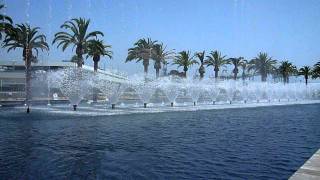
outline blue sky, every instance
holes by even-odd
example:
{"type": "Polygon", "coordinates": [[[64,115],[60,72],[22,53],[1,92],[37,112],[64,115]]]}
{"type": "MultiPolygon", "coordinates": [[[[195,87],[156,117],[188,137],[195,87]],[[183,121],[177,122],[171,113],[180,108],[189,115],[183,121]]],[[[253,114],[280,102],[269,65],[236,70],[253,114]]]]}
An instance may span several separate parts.
{"type": "MultiPolygon", "coordinates": [[[[126,71],[130,74],[143,71],[142,64],[130,63],[124,63],[128,50],[137,39],[147,37],[164,42],[170,49],[183,50],[189,50],[193,52],[205,50],[208,52],[212,50],[218,50],[228,57],[243,56],[248,59],[254,58],[258,52],[266,52],[276,59],[281,60],[287,59],[298,66],[305,65],[311,65],[320,60],[319,44],[320,40],[320,0],[308,0],[304,1],[298,0],[40,0],[1,0],[8,7],[4,12],[14,18],[15,23],[28,22],[32,25],[41,27],[42,32],[47,35],[50,43],[55,32],[60,31],[59,26],[71,17],[85,17],[91,19],[90,30],[100,30],[106,35],[102,38],[113,47],[114,56],[112,60],[102,60],[101,67],[113,68],[126,71]]],[[[69,50],[64,52],[52,45],[49,54],[43,53],[38,57],[44,61],[59,61],[63,59],[70,59],[73,53],[69,50]]],[[[1,48],[1,57],[9,60],[18,59],[22,56],[19,51],[8,54],[1,48]]],[[[213,74],[213,70],[210,66],[207,70],[207,76],[213,74]]],[[[195,74],[195,67],[190,70],[190,74],[195,74]]],[[[86,64],[91,64],[91,60],[87,59],[86,64]]],[[[153,73],[153,64],[149,68],[153,73]]],[[[175,65],[168,68],[175,69],[175,65]]]]}

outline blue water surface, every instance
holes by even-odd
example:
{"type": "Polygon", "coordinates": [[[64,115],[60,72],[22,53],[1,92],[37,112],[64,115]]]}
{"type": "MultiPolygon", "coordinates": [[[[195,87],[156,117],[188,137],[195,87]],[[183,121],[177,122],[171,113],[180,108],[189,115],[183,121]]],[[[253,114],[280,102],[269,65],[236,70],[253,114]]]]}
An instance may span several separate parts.
{"type": "Polygon", "coordinates": [[[320,104],[298,105],[199,111],[120,115],[110,116],[81,116],[74,114],[66,115],[33,111],[28,115],[21,109],[12,109],[4,108],[0,109],[0,179],[288,179],[320,146],[320,104]]]}

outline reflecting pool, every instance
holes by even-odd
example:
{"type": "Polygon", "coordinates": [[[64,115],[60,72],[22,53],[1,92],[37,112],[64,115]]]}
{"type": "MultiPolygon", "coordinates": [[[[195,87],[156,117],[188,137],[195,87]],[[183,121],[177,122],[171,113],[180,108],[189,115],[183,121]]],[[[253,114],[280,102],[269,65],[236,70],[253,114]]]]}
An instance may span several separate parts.
{"type": "Polygon", "coordinates": [[[4,179],[117,179],[238,179],[288,179],[320,146],[320,121],[319,116],[320,104],[307,104],[305,105],[292,105],[261,107],[216,109],[179,112],[143,113],[125,115],[88,115],[73,113],[55,113],[51,111],[39,111],[35,110],[30,114],[26,114],[24,108],[0,108],[0,177],[4,179]]]}

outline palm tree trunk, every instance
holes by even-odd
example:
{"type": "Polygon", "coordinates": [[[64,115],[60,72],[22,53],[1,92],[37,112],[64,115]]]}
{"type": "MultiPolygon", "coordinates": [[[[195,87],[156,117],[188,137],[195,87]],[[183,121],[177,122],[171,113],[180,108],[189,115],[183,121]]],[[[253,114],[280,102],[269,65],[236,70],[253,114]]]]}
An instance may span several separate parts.
{"type": "Polygon", "coordinates": [[[167,76],[167,65],[163,65],[163,75],[166,76],[167,76]]]}
{"type": "Polygon", "coordinates": [[[187,71],[184,71],[184,77],[187,78],[187,71]]]}
{"type": "Polygon", "coordinates": [[[82,68],[83,62],[83,56],[82,58],[83,53],[83,49],[82,45],[77,45],[76,52],[77,58],[78,56],[77,61],[77,66],[80,68],[82,68]]]}
{"type": "Polygon", "coordinates": [[[76,55],[78,56],[77,63],[77,67],[82,68],[83,63],[82,60],[82,55],[80,54],[76,55]]]}
{"type": "Polygon", "coordinates": [[[287,79],[285,75],[283,75],[283,81],[285,85],[287,80],[287,79]]]}
{"type": "Polygon", "coordinates": [[[31,97],[31,63],[29,53],[27,53],[25,58],[26,74],[26,82],[25,87],[26,99],[26,103],[28,110],[27,108],[27,113],[29,113],[29,109],[31,97]]]}
{"type": "Polygon", "coordinates": [[[94,72],[97,72],[98,70],[98,61],[95,61],[94,59],[94,72]]]}
{"type": "Polygon", "coordinates": [[[261,80],[262,82],[266,82],[267,78],[267,75],[263,74],[261,74],[261,80]]]}
{"type": "Polygon", "coordinates": [[[245,73],[243,71],[242,75],[242,79],[244,82],[245,78],[245,73]]]}
{"type": "Polygon", "coordinates": [[[218,70],[214,70],[215,72],[215,76],[216,80],[218,77],[218,73],[219,71],[218,70]]]}
{"type": "Polygon", "coordinates": [[[200,79],[203,79],[204,75],[204,73],[200,73],[200,79]]]}
{"type": "Polygon", "coordinates": [[[236,65],[233,71],[234,75],[234,80],[237,80],[237,76],[238,72],[239,71],[237,66],[236,65]]]}
{"type": "Polygon", "coordinates": [[[308,85],[308,76],[305,76],[305,84],[308,85]]]}
{"type": "Polygon", "coordinates": [[[158,68],[156,68],[156,78],[159,78],[160,74],[160,69],[158,68]]]}
{"type": "Polygon", "coordinates": [[[143,61],[144,71],[145,75],[148,74],[149,59],[144,59],[143,61]]]}
{"type": "MultiPolygon", "coordinates": [[[[99,57],[93,57],[94,67],[94,74],[96,74],[98,70],[98,63],[100,59],[100,55],[99,57]]],[[[93,102],[96,103],[98,99],[98,95],[99,91],[96,87],[93,87],[93,102]]]]}

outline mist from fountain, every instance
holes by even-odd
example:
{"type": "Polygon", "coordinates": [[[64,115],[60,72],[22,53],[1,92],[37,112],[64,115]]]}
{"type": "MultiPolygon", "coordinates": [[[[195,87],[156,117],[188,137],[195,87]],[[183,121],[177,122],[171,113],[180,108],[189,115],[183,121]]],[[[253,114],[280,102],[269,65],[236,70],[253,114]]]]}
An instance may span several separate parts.
{"type": "Polygon", "coordinates": [[[167,98],[168,98],[169,101],[171,106],[173,106],[176,100],[176,99],[179,95],[181,93],[180,90],[179,86],[176,84],[171,82],[167,82],[169,83],[161,84],[161,88],[164,93],[165,93],[167,98]]]}
{"type": "Polygon", "coordinates": [[[114,109],[119,100],[120,97],[127,88],[128,87],[127,83],[114,82],[107,79],[106,76],[102,75],[99,75],[98,78],[99,79],[97,85],[98,89],[102,92],[102,94],[106,96],[109,103],[110,104],[111,104],[112,109],[114,109]]]}
{"type": "Polygon", "coordinates": [[[63,70],[62,78],[60,82],[56,82],[60,84],[60,89],[63,94],[68,98],[70,102],[73,106],[73,107],[75,111],[77,107],[81,101],[85,96],[89,94],[92,86],[93,80],[92,81],[93,76],[92,74],[80,68],[67,68],[63,70]]]}
{"type": "Polygon", "coordinates": [[[200,89],[199,86],[196,84],[189,84],[186,86],[187,92],[187,93],[192,99],[192,101],[195,107],[196,105],[201,94],[201,92],[202,94],[204,90],[200,85],[200,89]]]}
{"type": "Polygon", "coordinates": [[[140,98],[144,105],[144,108],[146,108],[148,103],[149,103],[152,96],[156,90],[157,86],[157,84],[153,82],[147,82],[141,81],[139,82],[133,82],[131,85],[132,89],[133,88],[140,98]]]}
{"type": "MultiPolygon", "coordinates": [[[[262,102],[293,101],[319,99],[320,95],[320,83],[310,83],[307,87],[302,83],[292,83],[288,84],[265,82],[256,82],[237,80],[239,81],[230,80],[218,81],[210,79],[205,79],[201,80],[172,77],[162,77],[158,79],[146,78],[143,76],[134,76],[129,80],[119,81],[114,81],[104,74],[95,75],[84,70],[75,68],[68,68],[54,72],[47,72],[47,79],[49,86],[59,88],[64,96],[68,98],[72,105],[78,106],[81,100],[90,95],[92,88],[95,87],[104,95],[112,106],[114,108],[122,94],[129,88],[134,89],[133,93],[139,97],[145,108],[157,90],[162,91],[172,107],[178,98],[191,98],[195,106],[201,98],[210,100],[214,105],[217,101],[240,102],[246,103],[251,102],[257,103],[262,102]]],[[[164,105],[163,99],[157,103],[164,105]]]]}
{"type": "Polygon", "coordinates": [[[211,99],[213,106],[217,100],[217,98],[219,95],[220,91],[217,87],[217,85],[208,85],[204,87],[205,89],[205,90],[207,97],[208,97],[211,99]]]}

